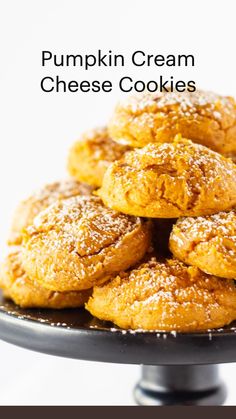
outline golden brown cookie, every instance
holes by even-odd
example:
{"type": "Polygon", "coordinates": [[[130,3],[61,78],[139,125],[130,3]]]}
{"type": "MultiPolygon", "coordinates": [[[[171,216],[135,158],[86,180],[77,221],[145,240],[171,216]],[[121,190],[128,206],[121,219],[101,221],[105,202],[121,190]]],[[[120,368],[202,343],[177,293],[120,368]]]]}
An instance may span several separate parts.
{"type": "Polygon", "coordinates": [[[40,212],[59,199],[64,199],[69,198],[73,196],[80,195],[90,195],[94,189],[91,186],[80,183],[72,179],[61,181],[56,182],[46,185],[28,198],[21,202],[18,206],[14,214],[11,230],[10,236],[8,240],[8,245],[17,245],[21,244],[22,240],[22,231],[33,222],[34,217],[40,212]]]}
{"type": "Polygon", "coordinates": [[[165,218],[177,218],[181,216],[192,216],[205,215],[231,209],[236,203],[236,167],[231,160],[226,158],[203,146],[177,136],[172,143],[158,144],[150,144],[142,149],[138,149],[126,153],[122,159],[111,164],[104,176],[103,184],[98,194],[106,205],[121,212],[142,217],[165,218]]]}
{"type": "Polygon", "coordinates": [[[177,258],[188,264],[196,266],[205,272],[224,278],[236,279],[236,209],[229,212],[221,212],[217,214],[209,216],[193,218],[189,217],[178,220],[174,226],[170,238],[170,249],[177,258]]]}
{"type": "Polygon", "coordinates": [[[158,330],[169,331],[173,330],[186,332],[221,327],[228,324],[236,318],[236,290],[234,281],[225,279],[225,280],[203,273],[197,267],[189,267],[176,260],[166,260],[163,264],[154,258],[134,269],[117,276],[103,285],[94,287],[93,293],[86,305],[91,314],[102,320],[111,321],[120,327],[126,329],[158,330]]]}
{"type": "Polygon", "coordinates": [[[47,288],[58,291],[76,291],[90,288],[95,284],[103,282],[112,275],[133,265],[143,257],[150,244],[150,222],[139,218],[128,216],[104,207],[101,200],[96,197],[83,197],[79,196],[55,203],[35,218],[33,224],[25,231],[23,250],[23,265],[29,276],[47,288]]]}
{"type": "Polygon", "coordinates": [[[236,157],[236,101],[231,97],[224,97],[211,92],[203,91],[200,90],[192,93],[186,92],[180,93],[176,92],[158,93],[147,93],[130,98],[124,103],[118,105],[109,126],[109,131],[112,138],[117,141],[124,144],[128,144],[134,147],[142,147],[151,142],[171,142],[176,134],[180,133],[185,137],[190,139],[195,142],[206,146],[226,156],[236,157]]]}
{"type": "Polygon", "coordinates": [[[91,290],[87,290],[78,292],[66,292],[64,293],[52,291],[44,288],[35,281],[30,279],[25,272],[22,266],[20,249],[12,252],[8,255],[0,266],[0,288],[2,288],[5,297],[13,300],[18,305],[25,308],[44,308],[57,309],[81,307],[85,304],[91,294],[91,290]]]}
{"type": "Polygon", "coordinates": [[[68,162],[68,170],[71,176],[72,176],[79,181],[85,182],[96,187],[101,186],[104,174],[110,163],[122,157],[124,153],[130,149],[130,147],[119,144],[113,141],[108,134],[107,128],[101,128],[85,133],[80,140],[73,145],[69,153],[68,162]]]}

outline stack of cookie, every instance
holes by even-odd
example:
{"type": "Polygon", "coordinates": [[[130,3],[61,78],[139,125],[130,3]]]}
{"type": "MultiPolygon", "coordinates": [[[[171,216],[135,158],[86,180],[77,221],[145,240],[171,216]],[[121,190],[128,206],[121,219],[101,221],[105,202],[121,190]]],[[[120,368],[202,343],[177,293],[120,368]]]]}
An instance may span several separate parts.
{"type": "Polygon", "coordinates": [[[95,316],[103,320],[110,321],[125,329],[193,331],[221,327],[236,319],[236,289],[234,281],[236,275],[236,165],[236,104],[233,98],[220,96],[209,92],[198,91],[193,93],[171,93],[139,95],[118,106],[108,127],[85,134],[69,151],[68,168],[71,179],[46,186],[42,190],[21,203],[14,218],[9,243],[15,246],[3,263],[0,272],[0,284],[6,297],[10,298],[23,307],[36,307],[59,308],[85,306],[95,316]]]}

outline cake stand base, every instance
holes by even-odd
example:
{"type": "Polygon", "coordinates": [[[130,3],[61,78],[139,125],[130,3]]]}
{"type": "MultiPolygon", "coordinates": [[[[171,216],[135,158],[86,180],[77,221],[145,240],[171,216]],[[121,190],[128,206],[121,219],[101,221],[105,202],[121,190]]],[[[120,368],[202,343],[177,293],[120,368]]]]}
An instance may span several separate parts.
{"type": "Polygon", "coordinates": [[[142,376],[134,391],[134,395],[136,402],[140,405],[152,406],[171,405],[197,405],[201,406],[212,405],[222,405],[226,397],[226,386],[220,381],[218,365],[174,365],[172,366],[142,366],[142,376]]]}

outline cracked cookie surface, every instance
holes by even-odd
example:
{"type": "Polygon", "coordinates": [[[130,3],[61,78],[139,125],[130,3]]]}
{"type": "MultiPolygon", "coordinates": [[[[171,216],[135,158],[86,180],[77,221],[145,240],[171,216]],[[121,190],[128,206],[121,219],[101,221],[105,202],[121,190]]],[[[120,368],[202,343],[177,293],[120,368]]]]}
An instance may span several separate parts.
{"type": "Polygon", "coordinates": [[[53,309],[74,308],[83,306],[91,294],[91,290],[68,292],[61,293],[55,291],[51,291],[43,287],[33,280],[31,280],[22,267],[21,253],[20,249],[10,252],[0,266],[0,288],[2,288],[4,296],[14,301],[18,305],[24,308],[46,308],[53,309]]]}
{"type": "Polygon", "coordinates": [[[79,181],[87,183],[96,187],[101,186],[104,174],[110,163],[121,158],[126,151],[130,150],[129,146],[122,145],[115,142],[111,139],[106,128],[99,128],[85,133],[80,140],[74,143],[69,153],[67,166],[70,175],[79,181]]]}
{"type": "Polygon", "coordinates": [[[36,279],[40,283],[47,288],[58,291],[81,290],[91,288],[94,284],[103,282],[112,275],[133,265],[143,257],[150,244],[150,222],[139,218],[125,215],[105,207],[100,199],[96,197],[74,197],[54,204],[36,217],[32,225],[25,231],[22,253],[24,267],[29,276],[36,279]]]}
{"type": "Polygon", "coordinates": [[[214,215],[203,217],[192,218],[190,217],[179,219],[173,227],[170,237],[169,246],[174,256],[188,264],[196,266],[205,272],[225,278],[236,279],[236,211],[232,210],[229,212],[221,212],[214,215]]]}
{"type": "Polygon", "coordinates": [[[18,206],[15,211],[11,228],[10,236],[8,240],[8,245],[17,245],[21,244],[22,240],[22,233],[24,229],[32,223],[35,216],[40,212],[59,199],[64,199],[79,195],[90,195],[94,189],[92,187],[76,181],[72,179],[68,179],[61,181],[55,182],[44,186],[29,197],[21,202],[18,206]]]}
{"type": "Polygon", "coordinates": [[[104,176],[102,187],[97,193],[103,200],[106,205],[121,212],[142,217],[165,218],[177,218],[181,216],[194,216],[211,214],[230,209],[236,204],[236,167],[231,160],[225,158],[219,154],[203,146],[184,139],[178,134],[172,143],[158,144],[150,144],[142,149],[136,149],[125,154],[123,158],[111,164],[104,176]]]}
{"type": "Polygon", "coordinates": [[[236,318],[236,288],[233,280],[222,280],[214,276],[205,274],[195,267],[189,267],[174,259],[170,259],[160,263],[155,257],[151,260],[117,276],[103,285],[94,287],[93,293],[86,305],[87,309],[95,316],[102,320],[111,321],[120,327],[126,329],[158,330],[167,331],[175,330],[187,332],[220,327],[228,324],[236,318]]]}
{"type": "Polygon", "coordinates": [[[180,93],[176,92],[156,93],[147,93],[128,98],[126,102],[119,104],[109,125],[109,131],[112,138],[119,142],[137,147],[142,147],[151,142],[171,142],[174,136],[179,133],[195,142],[206,146],[228,157],[236,158],[236,101],[231,97],[218,95],[212,92],[198,90],[192,93],[186,92],[180,93]]]}

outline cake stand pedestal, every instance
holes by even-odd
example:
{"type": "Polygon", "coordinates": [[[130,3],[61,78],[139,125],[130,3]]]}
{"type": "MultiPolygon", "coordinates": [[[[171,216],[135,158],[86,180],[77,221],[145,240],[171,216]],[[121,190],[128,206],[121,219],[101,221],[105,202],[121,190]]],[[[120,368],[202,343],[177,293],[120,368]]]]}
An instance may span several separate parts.
{"type": "Polygon", "coordinates": [[[139,405],[144,405],[149,406],[160,405],[221,405],[225,401],[226,395],[226,387],[221,381],[219,375],[218,366],[214,365],[175,365],[173,366],[142,366],[142,376],[134,391],[135,399],[139,405]]]}

